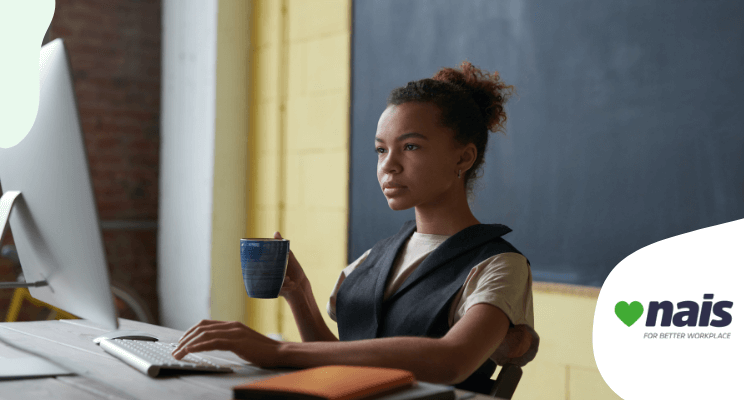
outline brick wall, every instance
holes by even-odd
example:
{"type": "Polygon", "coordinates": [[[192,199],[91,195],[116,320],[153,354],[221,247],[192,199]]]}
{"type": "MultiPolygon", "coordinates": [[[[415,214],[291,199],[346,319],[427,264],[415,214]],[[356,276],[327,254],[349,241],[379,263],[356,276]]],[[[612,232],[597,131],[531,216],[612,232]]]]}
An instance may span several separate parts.
{"type": "MultiPolygon", "coordinates": [[[[106,253],[111,279],[131,287],[144,301],[157,320],[158,312],[156,288],[156,253],[158,202],[161,35],[161,0],[56,0],[56,9],[46,40],[64,39],[70,58],[79,110],[87,149],[96,201],[102,225],[106,253]]],[[[15,280],[6,261],[0,260],[1,280],[15,280]]],[[[0,305],[5,311],[11,291],[1,292],[0,305]]],[[[6,238],[3,244],[12,242],[12,238],[6,238]]]]}

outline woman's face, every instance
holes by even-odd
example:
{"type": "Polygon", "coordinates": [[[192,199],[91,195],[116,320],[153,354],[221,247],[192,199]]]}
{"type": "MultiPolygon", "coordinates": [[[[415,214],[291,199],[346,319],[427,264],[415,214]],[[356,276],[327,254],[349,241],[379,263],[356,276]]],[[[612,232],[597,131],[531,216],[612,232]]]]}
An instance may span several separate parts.
{"type": "Polygon", "coordinates": [[[435,205],[450,197],[454,190],[464,190],[463,180],[457,178],[458,165],[464,148],[456,145],[452,131],[440,125],[438,117],[439,109],[431,103],[408,102],[397,106],[389,106],[382,114],[379,120],[375,140],[375,149],[378,154],[377,175],[378,181],[391,209],[402,210],[421,205],[435,205]]]}

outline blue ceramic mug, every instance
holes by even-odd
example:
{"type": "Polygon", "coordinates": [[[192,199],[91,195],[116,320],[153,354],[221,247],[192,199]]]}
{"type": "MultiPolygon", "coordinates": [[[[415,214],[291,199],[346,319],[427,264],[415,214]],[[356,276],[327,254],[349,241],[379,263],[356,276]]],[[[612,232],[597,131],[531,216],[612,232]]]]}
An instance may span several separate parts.
{"type": "Polygon", "coordinates": [[[282,287],[288,263],[289,251],[289,240],[285,239],[261,238],[244,238],[240,240],[241,263],[242,273],[246,292],[250,298],[277,298],[282,287]]]}

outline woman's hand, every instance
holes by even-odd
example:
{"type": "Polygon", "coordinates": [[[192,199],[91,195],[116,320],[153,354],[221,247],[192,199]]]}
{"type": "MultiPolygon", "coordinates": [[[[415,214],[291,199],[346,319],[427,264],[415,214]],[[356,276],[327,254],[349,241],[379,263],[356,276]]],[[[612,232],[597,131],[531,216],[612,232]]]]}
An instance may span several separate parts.
{"type": "MultiPolygon", "coordinates": [[[[307,278],[302,268],[290,249],[287,270],[283,284],[278,295],[288,299],[299,294],[303,293],[303,286],[307,280],[307,278]]],[[[283,239],[279,232],[275,232],[274,237],[276,239],[283,239]]]]}
{"type": "Polygon", "coordinates": [[[270,368],[279,366],[279,353],[283,342],[276,341],[265,336],[238,322],[228,322],[208,320],[203,320],[196,325],[189,329],[181,338],[177,347],[171,354],[179,360],[189,353],[216,350],[231,351],[243,359],[259,367],[270,368]]]}

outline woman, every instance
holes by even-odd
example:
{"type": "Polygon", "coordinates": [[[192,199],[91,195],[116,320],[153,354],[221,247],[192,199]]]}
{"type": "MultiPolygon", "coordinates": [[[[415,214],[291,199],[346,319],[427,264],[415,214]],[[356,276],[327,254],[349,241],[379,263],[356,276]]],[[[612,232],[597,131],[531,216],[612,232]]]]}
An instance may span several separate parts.
{"type": "Polygon", "coordinates": [[[481,224],[470,211],[468,199],[477,170],[482,166],[489,132],[503,129],[506,118],[503,106],[512,87],[504,85],[496,72],[491,77],[464,61],[459,70],[444,67],[431,79],[424,79],[393,90],[378,123],[375,142],[378,181],[391,210],[415,209],[415,221],[408,221],[397,234],[381,241],[342,271],[326,308],[331,317],[338,322],[340,340],[332,333],[323,320],[303,270],[292,252],[281,294],[289,302],[303,341],[299,343],[274,341],[237,322],[202,321],[184,335],[173,355],[179,359],[189,352],[212,350],[230,350],[258,366],[303,368],[333,364],[360,365],[400,368],[412,371],[422,381],[450,384],[472,391],[486,392],[496,365],[511,362],[522,366],[534,358],[540,338],[534,330],[530,268],[527,259],[501,237],[511,229],[499,224],[481,224]]]}

